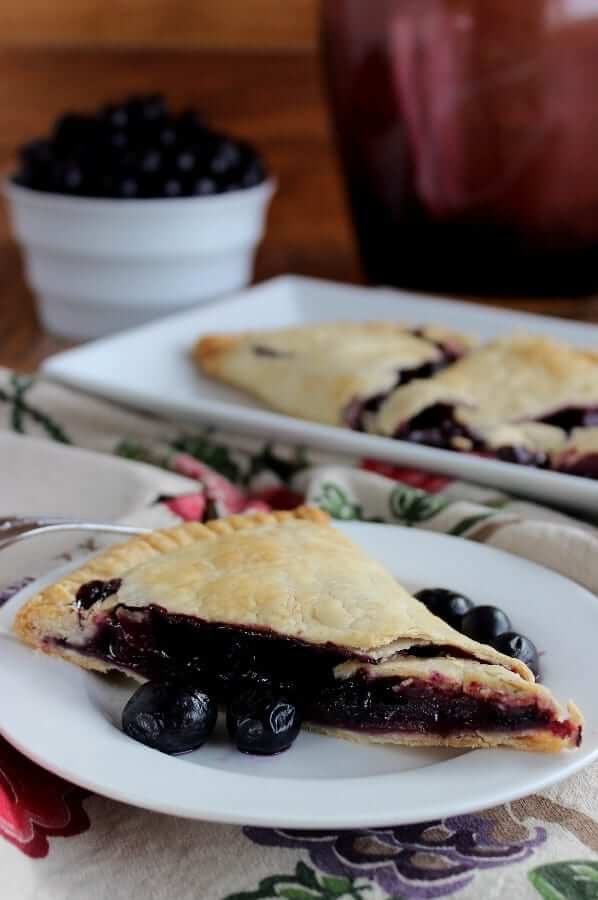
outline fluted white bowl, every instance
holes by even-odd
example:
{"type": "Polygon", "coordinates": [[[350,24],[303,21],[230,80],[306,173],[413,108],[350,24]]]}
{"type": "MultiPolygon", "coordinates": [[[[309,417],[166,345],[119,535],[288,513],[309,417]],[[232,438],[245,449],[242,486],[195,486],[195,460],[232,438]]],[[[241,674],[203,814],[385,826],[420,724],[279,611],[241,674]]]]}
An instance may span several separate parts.
{"type": "Polygon", "coordinates": [[[76,339],[100,337],[212,299],[247,286],[251,278],[255,253],[264,232],[267,210],[276,186],[271,179],[255,187],[206,197],[125,200],[73,197],[25,188],[8,179],[5,188],[14,233],[22,248],[27,281],[35,295],[41,321],[49,333],[76,339]]]}

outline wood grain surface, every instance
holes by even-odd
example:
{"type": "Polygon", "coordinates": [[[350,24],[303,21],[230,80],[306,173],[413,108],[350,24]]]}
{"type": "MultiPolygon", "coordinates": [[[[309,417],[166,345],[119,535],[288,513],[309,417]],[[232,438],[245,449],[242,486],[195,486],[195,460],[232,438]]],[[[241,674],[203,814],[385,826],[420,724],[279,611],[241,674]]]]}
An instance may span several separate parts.
{"type": "Polygon", "coordinates": [[[0,5],[0,46],[150,47],[154,49],[172,47],[255,49],[282,49],[315,48],[318,0],[196,0],[5,0],[0,5]]]}
{"type": "MultiPolygon", "coordinates": [[[[215,124],[255,142],[264,153],[280,184],[271,212],[267,235],[258,257],[256,276],[260,279],[287,272],[358,282],[360,273],[327,120],[316,57],[308,53],[248,53],[172,51],[105,51],[11,49],[0,53],[0,166],[6,173],[14,163],[14,151],[19,143],[47,129],[54,117],[64,109],[90,108],[108,98],[117,98],[131,91],[163,90],[176,106],[195,105],[205,110],[215,124]]],[[[36,319],[32,299],[24,283],[20,256],[10,236],[5,207],[0,214],[0,364],[24,371],[34,369],[41,359],[67,344],[43,334],[36,319]]],[[[508,300],[509,307],[598,322],[598,297],[586,299],[508,300]]]]}

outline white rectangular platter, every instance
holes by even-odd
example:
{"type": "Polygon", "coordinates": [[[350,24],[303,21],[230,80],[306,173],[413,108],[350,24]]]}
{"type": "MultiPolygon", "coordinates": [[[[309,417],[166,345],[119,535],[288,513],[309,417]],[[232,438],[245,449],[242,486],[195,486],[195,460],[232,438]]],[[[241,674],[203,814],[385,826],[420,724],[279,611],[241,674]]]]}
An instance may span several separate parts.
{"type": "Polygon", "coordinates": [[[239,392],[201,377],[190,361],[189,350],[201,334],[299,325],[330,320],[389,320],[414,324],[436,323],[489,338],[518,331],[551,335],[581,346],[598,347],[598,326],[435,298],[384,288],[369,289],[286,275],[220,301],[188,311],[52,356],[42,367],[45,374],[55,380],[168,417],[327,450],[370,457],[434,471],[500,488],[520,495],[572,509],[598,514],[598,481],[509,464],[303,421],[269,411],[239,392]]]}

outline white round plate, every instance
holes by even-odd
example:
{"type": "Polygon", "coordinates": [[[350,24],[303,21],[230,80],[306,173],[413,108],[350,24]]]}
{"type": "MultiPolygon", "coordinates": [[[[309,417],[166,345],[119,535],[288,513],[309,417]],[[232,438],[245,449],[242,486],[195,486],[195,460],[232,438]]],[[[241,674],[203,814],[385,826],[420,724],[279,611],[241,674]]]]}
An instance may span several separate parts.
{"type": "Polygon", "coordinates": [[[8,634],[16,609],[41,586],[68,570],[64,568],[28,586],[0,611],[0,732],[23,753],[53,772],[92,791],[145,808],[181,816],[221,822],[295,828],[341,828],[414,823],[483,809],[532,793],[575,772],[598,756],[598,711],[595,701],[598,666],[594,637],[598,634],[598,600],[585,590],[553,572],[510,555],[460,539],[391,526],[352,523],[339,526],[413,590],[426,586],[444,586],[461,590],[476,602],[499,605],[510,615],[516,628],[532,637],[542,651],[543,682],[563,701],[573,697],[587,717],[582,748],[556,755],[489,750],[471,752],[364,746],[303,731],[291,751],[273,759],[240,755],[227,741],[221,722],[215,737],[203,749],[182,757],[169,757],[130,740],[119,729],[120,710],[134,687],[126,678],[93,675],[62,661],[35,654],[8,634]]]}

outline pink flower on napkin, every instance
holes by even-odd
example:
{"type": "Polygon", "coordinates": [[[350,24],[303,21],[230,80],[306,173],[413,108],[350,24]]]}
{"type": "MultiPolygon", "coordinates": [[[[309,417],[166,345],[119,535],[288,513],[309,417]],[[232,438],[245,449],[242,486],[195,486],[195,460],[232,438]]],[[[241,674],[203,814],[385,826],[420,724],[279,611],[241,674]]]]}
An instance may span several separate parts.
{"type": "Polygon", "coordinates": [[[360,464],[361,468],[403,483],[431,494],[439,493],[451,484],[454,479],[415,469],[397,466],[391,463],[369,459],[363,459],[360,464]]]}
{"type": "Polygon", "coordinates": [[[193,522],[202,522],[206,508],[206,496],[202,493],[192,493],[194,494],[183,495],[171,498],[165,501],[165,505],[176,515],[184,521],[193,522]]]}
{"type": "Polygon", "coordinates": [[[87,793],[41,768],[23,756],[6,742],[0,739],[0,835],[31,858],[42,858],[48,854],[49,846],[48,836],[74,836],[87,830],[90,826],[89,819],[81,804],[87,793]]]}
{"type": "Polygon", "coordinates": [[[293,509],[302,503],[304,499],[302,495],[282,485],[276,485],[255,491],[245,492],[215,470],[188,454],[180,453],[171,459],[171,466],[177,473],[199,481],[203,487],[203,492],[170,498],[165,502],[169,509],[185,521],[202,521],[208,512],[215,512],[218,517],[245,512],[293,509]]]}
{"type": "Polygon", "coordinates": [[[241,512],[245,509],[247,501],[242,491],[226,478],[189,454],[179,453],[171,461],[172,468],[179,474],[199,481],[203,486],[206,499],[215,504],[218,515],[223,516],[241,512]]]}

